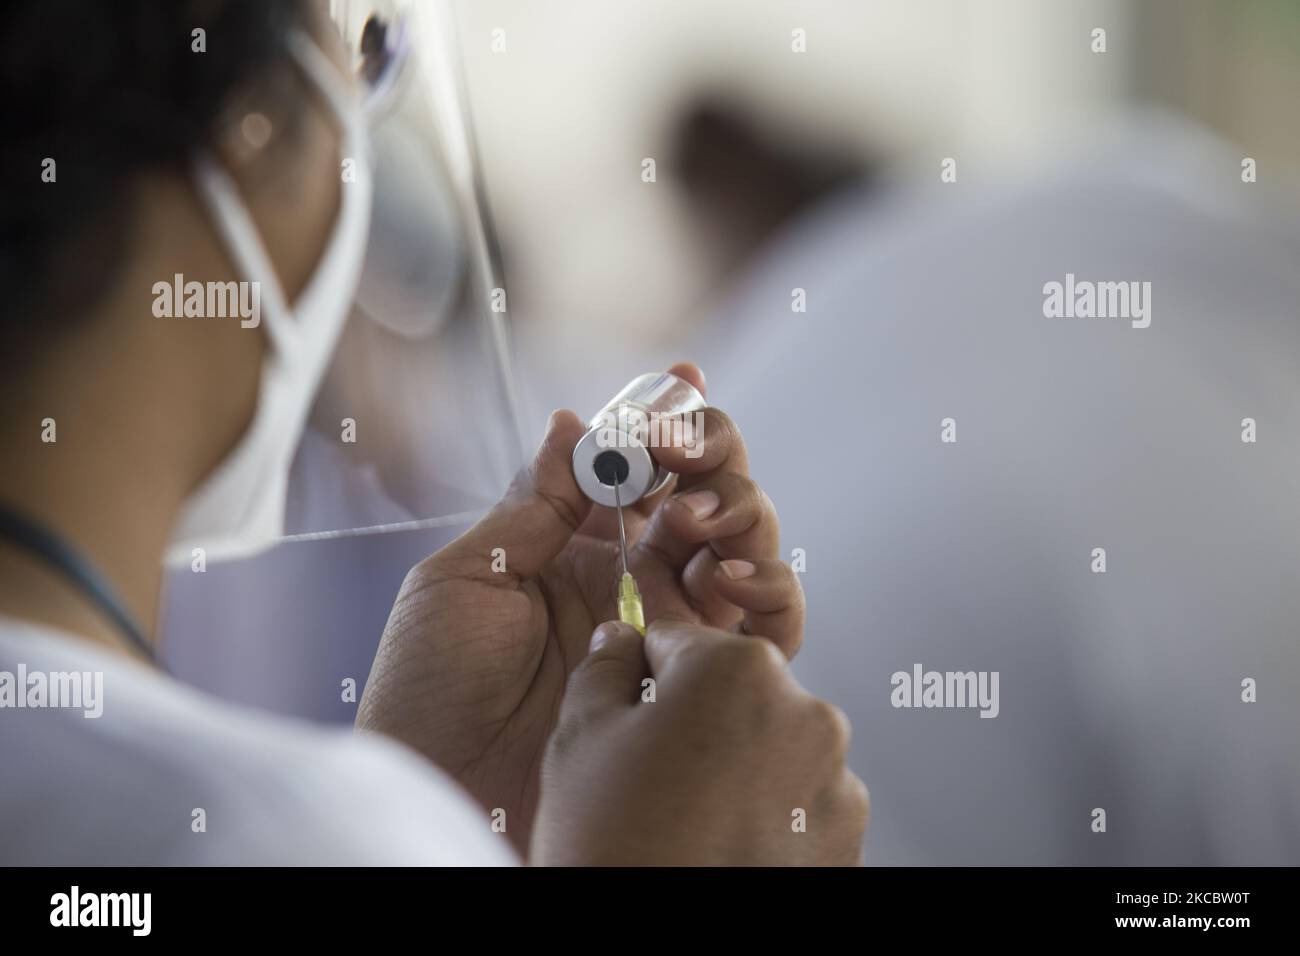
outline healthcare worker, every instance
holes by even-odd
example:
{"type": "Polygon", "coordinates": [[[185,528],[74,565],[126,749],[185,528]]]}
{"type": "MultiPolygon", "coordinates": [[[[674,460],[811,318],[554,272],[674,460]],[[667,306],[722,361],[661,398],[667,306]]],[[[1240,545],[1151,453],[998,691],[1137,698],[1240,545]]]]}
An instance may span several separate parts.
{"type": "MultiPolygon", "coordinates": [[[[351,66],[323,9],[306,0],[248,3],[24,2],[6,6],[0,56],[11,121],[4,149],[4,289],[0,504],[0,864],[281,863],[851,863],[858,859],[867,806],[863,785],[843,767],[848,728],[838,710],[801,690],[785,665],[803,639],[802,592],[776,553],[776,514],[747,472],[744,444],[726,416],[708,411],[700,457],[661,448],[661,461],[681,474],[675,488],[632,513],[633,564],[648,606],[660,609],[645,638],[614,619],[613,545],[573,482],[568,459],[583,427],[571,412],[554,414],[536,458],[482,523],[411,571],[393,610],[360,711],[361,735],[301,724],[224,704],[173,681],[152,662],[164,554],[232,553],[279,530],[290,459],[361,275],[373,183],[351,66]],[[260,290],[256,319],[184,315],[158,306],[173,278],[260,290]],[[493,571],[495,549],[504,549],[507,571],[493,571]]],[[[704,386],[697,368],[675,369],[704,386]]]]}

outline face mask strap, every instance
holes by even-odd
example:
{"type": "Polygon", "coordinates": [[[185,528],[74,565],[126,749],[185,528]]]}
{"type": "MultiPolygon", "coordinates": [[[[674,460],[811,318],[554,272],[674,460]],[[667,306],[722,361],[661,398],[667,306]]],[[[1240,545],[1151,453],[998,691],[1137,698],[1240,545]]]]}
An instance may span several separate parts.
{"type": "MultiPolygon", "coordinates": [[[[258,229],[233,179],[224,167],[205,151],[195,157],[197,187],[226,249],[234,259],[239,273],[243,278],[260,286],[260,299],[275,354],[284,354],[295,345],[291,340],[300,332],[288,320],[290,307],[258,229]]],[[[354,97],[335,66],[307,35],[298,30],[288,35],[289,51],[310,82],[315,86],[340,126],[343,144],[362,142],[355,111],[349,108],[354,97]]]]}
{"type": "Polygon", "coordinates": [[[241,197],[237,186],[227,171],[208,154],[201,153],[195,157],[196,184],[226,249],[233,258],[240,276],[259,285],[262,310],[276,354],[283,354],[293,346],[289,340],[293,333],[290,325],[286,320],[290,309],[259,232],[241,197]]]}
{"type": "Polygon", "coordinates": [[[358,127],[360,108],[356,92],[343,79],[337,66],[326,56],[312,39],[301,31],[294,31],[288,35],[288,49],[303,72],[325,100],[335,119],[339,123],[344,142],[361,143],[361,131],[358,127]]]}

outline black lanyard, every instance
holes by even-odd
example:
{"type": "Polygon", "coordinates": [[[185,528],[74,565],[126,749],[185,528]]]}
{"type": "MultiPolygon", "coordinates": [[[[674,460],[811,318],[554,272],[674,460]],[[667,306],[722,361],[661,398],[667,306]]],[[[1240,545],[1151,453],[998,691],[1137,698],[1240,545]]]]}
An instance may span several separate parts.
{"type": "Polygon", "coordinates": [[[8,540],[40,558],[67,578],[105,613],[115,625],[148,660],[156,662],[154,650],[126,609],[107,579],[64,540],[50,530],[0,504],[0,538],[8,540]]]}

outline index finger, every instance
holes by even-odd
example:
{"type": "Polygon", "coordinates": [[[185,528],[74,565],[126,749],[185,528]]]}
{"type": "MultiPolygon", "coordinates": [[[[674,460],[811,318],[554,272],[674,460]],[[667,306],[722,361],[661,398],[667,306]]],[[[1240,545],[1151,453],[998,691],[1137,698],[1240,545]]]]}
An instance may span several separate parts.
{"type": "Polygon", "coordinates": [[[668,373],[688,381],[703,396],[707,396],[707,388],[704,374],[697,364],[689,362],[679,362],[669,368],[668,373]]]}
{"type": "Polygon", "coordinates": [[[667,470],[682,476],[682,484],[689,484],[689,477],[722,470],[748,474],[747,451],[739,429],[726,413],[715,407],[708,407],[700,411],[683,413],[667,419],[668,425],[660,430],[668,437],[651,450],[656,461],[667,470]]]}

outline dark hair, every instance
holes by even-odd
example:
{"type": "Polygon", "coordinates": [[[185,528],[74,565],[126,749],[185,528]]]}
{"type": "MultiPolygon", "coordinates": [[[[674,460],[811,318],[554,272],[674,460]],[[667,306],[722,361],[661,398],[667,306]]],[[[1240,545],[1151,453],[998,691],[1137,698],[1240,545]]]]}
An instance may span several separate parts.
{"type": "Polygon", "coordinates": [[[86,309],[104,292],[125,258],[133,184],[143,173],[167,169],[186,176],[195,150],[212,142],[223,108],[234,94],[270,77],[286,58],[286,32],[295,25],[306,26],[305,0],[12,0],[0,5],[0,82],[8,128],[0,148],[0,189],[0,290],[4,311],[0,326],[4,333],[46,331],[86,309]],[[55,161],[55,183],[41,179],[46,157],[55,161]],[[203,30],[204,52],[195,52],[195,30],[203,30]]]}

